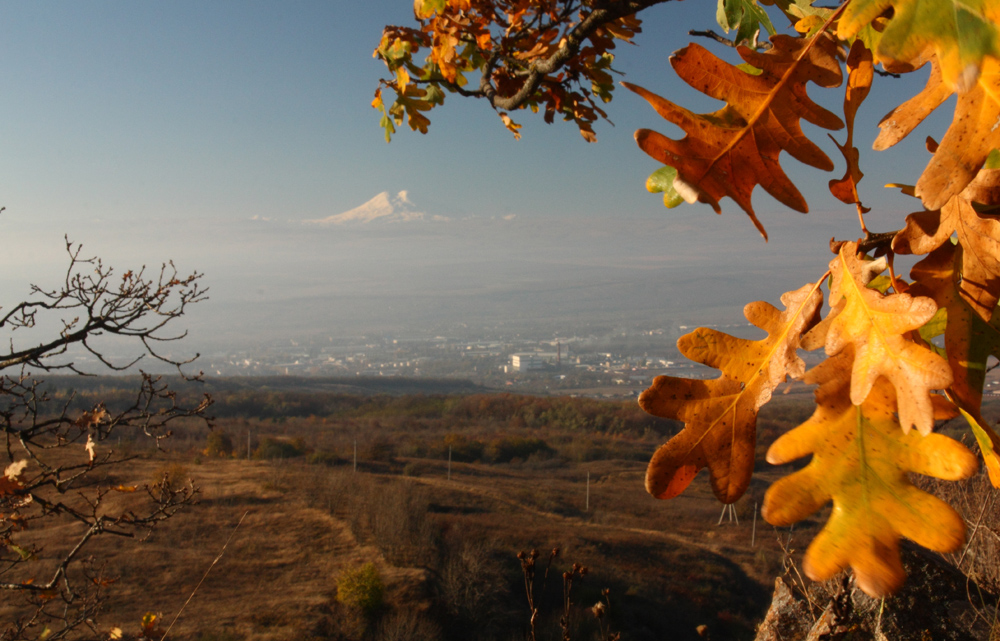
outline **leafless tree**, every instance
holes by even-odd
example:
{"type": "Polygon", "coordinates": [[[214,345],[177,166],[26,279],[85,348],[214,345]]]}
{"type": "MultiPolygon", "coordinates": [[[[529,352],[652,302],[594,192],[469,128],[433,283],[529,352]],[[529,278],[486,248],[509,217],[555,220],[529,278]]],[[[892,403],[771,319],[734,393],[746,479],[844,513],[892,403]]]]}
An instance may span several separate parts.
{"type": "Polygon", "coordinates": [[[130,401],[111,408],[100,402],[82,411],[73,394],[58,398],[38,377],[47,373],[70,372],[85,375],[97,373],[79,363],[96,361],[103,368],[119,371],[137,367],[144,358],[174,367],[188,381],[201,376],[187,376],[181,368],[195,359],[176,359],[161,350],[164,343],[182,339],[185,333],[167,333],[190,306],[207,298],[198,273],[181,277],[171,262],[150,276],[145,268],[119,274],[96,258],[81,258],[81,246],[66,242],[69,264],[63,281],[55,290],[32,286],[28,298],[0,316],[0,332],[7,347],[0,351],[0,428],[4,437],[5,458],[0,456],[0,584],[0,603],[22,599],[15,619],[0,622],[0,641],[98,637],[95,619],[105,591],[114,581],[103,565],[84,554],[87,544],[98,536],[139,537],[192,501],[197,489],[168,476],[143,486],[128,486],[109,481],[108,472],[134,456],[111,446],[110,437],[128,432],[148,439],[158,448],[174,421],[187,418],[209,421],[204,414],[212,399],[205,395],[186,405],[168,386],[164,378],[140,369],[140,385],[130,401]],[[30,535],[56,523],[65,526],[66,538],[42,551],[30,535]],[[107,350],[120,347],[129,342],[138,356],[120,359],[107,350]]]}

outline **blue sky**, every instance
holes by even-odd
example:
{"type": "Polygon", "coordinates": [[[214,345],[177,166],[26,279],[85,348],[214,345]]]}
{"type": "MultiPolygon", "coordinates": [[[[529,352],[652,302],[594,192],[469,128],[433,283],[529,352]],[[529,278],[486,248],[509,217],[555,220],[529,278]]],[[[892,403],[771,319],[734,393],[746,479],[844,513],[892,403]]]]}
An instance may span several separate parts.
{"type": "MultiPolygon", "coordinates": [[[[0,261],[4,291],[60,266],[60,239],[65,232],[117,265],[171,259],[205,270],[223,301],[260,288],[239,278],[275,261],[270,277],[295,279],[281,231],[247,236],[240,227],[255,215],[288,222],[325,217],[357,206],[382,191],[408,190],[412,199],[433,213],[490,216],[514,215],[541,223],[552,219],[583,233],[596,222],[615,217],[664,224],[664,251],[783,253],[797,243],[808,243],[821,253],[828,237],[810,238],[811,224],[826,229],[834,219],[842,237],[858,234],[853,209],[838,204],[826,192],[826,180],[843,172],[842,159],[822,131],[806,128],[838,165],[833,175],[821,174],[783,155],[782,162],[810,203],[813,212],[808,219],[782,208],[759,189],[753,199],[760,218],[774,235],[766,248],[738,208],[726,199],[722,218],[703,205],[668,211],[642,185],[657,164],[638,150],[631,135],[638,126],[680,135],[638,98],[621,88],[608,109],[617,126],[598,125],[598,144],[586,144],[571,123],[548,125],[525,111],[512,115],[524,125],[522,141],[514,140],[485,103],[452,97],[432,112],[429,136],[401,130],[388,146],[369,103],[384,67],[371,56],[384,24],[412,21],[412,4],[407,0],[335,0],[326,2],[0,2],[0,206],[0,228],[11,249],[0,261]],[[677,229],[725,227],[717,246],[698,248],[668,230],[674,221],[677,229]]],[[[617,65],[631,80],[699,112],[719,107],[674,78],[667,60],[670,52],[687,43],[687,28],[714,28],[714,1],[671,2],[646,12],[639,47],[621,46],[617,65]]],[[[863,197],[876,207],[873,228],[896,227],[917,202],[881,189],[883,182],[913,180],[927,160],[920,130],[913,140],[878,159],[868,153],[863,197]]],[[[861,107],[858,146],[869,148],[878,118],[921,85],[922,77],[889,83],[861,107]]],[[[811,95],[837,112],[843,91],[810,89],[811,95]]],[[[609,239],[610,251],[626,252],[634,237],[609,239]]]]}

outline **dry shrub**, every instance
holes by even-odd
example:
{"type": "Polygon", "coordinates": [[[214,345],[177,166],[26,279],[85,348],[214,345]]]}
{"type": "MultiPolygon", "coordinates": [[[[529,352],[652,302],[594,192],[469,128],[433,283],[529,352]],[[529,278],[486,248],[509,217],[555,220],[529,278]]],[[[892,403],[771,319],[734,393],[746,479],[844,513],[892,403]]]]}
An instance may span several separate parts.
{"type": "Polygon", "coordinates": [[[992,487],[986,470],[982,469],[976,476],[961,482],[953,482],[921,477],[916,481],[919,486],[946,501],[962,515],[967,525],[967,546],[952,556],[951,560],[958,568],[984,588],[996,594],[1000,593],[1000,492],[992,487]]]}
{"type": "Polygon", "coordinates": [[[411,607],[395,610],[381,619],[375,630],[374,641],[438,641],[441,637],[441,631],[438,625],[422,613],[411,607]]]}
{"type": "Polygon", "coordinates": [[[160,467],[149,477],[148,484],[150,487],[159,486],[165,482],[168,485],[174,487],[181,487],[188,484],[191,480],[187,467],[179,463],[175,462],[160,467]]]}
{"type": "Polygon", "coordinates": [[[444,548],[445,552],[439,578],[440,600],[458,627],[470,630],[477,629],[486,634],[501,625],[506,616],[504,600],[507,596],[507,579],[494,547],[479,539],[455,536],[444,548]]]}

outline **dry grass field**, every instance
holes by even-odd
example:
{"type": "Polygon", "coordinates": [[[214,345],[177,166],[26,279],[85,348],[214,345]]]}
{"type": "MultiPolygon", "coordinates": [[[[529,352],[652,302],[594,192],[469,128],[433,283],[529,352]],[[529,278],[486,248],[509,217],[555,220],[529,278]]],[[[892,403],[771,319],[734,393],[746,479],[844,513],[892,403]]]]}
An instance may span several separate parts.
{"type": "MultiPolygon", "coordinates": [[[[568,630],[574,640],[599,639],[601,623],[630,640],[695,640],[704,624],[714,640],[751,639],[769,604],[773,581],[801,552],[826,517],[825,512],[781,532],[753,516],[769,483],[788,472],[760,463],[751,489],[735,506],[735,516],[720,520],[721,506],[712,498],[704,473],[677,499],[661,503],[643,491],[644,460],[665,437],[654,432],[599,433],[558,429],[413,420],[412,411],[406,420],[391,420],[390,414],[363,423],[313,417],[280,419],[226,418],[216,430],[230,434],[236,451],[226,456],[206,455],[206,433],[180,430],[169,452],[142,454],[105,479],[109,484],[147,484],[167,473],[176,481],[191,481],[199,488],[198,501],[139,541],[102,536],[87,550],[116,581],[108,587],[96,628],[136,634],[144,613],[159,613],[163,628],[175,618],[208,569],[212,569],[178,618],[168,638],[195,641],[362,639],[385,641],[455,639],[511,641],[529,638],[529,609],[518,551],[539,551],[534,586],[538,639],[561,639],[564,608],[563,574],[577,562],[589,570],[573,582],[568,630]],[[338,596],[338,583],[371,562],[383,589],[367,603],[338,596]],[[509,447],[536,448],[531,455],[500,461],[509,447]],[[486,444],[479,459],[459,461],[459,454],[479,445],[486,444]],[[589,608],[605,599],[609,614],[599,622],[589,608]],[[247,461],[245,439],[250,433],[255,458],[247,461]],[[446,442],[455,454],[449,466],[446,442]],[[212,566],[231,535],[223,556],[212,566]]],[[[44,548],[35,567],[41,577],[75,525],[63,523],[25,534],[44,548]]],[[[761,419],[765,441],[785,429],[802,412],[799,401],[788,399],[761,419]]],[[[0,621],[17,616],[15,603],[0,603],[0,621]]],[[[121,494],[114,501],[134,500],[134,495],[121,494]]]]}

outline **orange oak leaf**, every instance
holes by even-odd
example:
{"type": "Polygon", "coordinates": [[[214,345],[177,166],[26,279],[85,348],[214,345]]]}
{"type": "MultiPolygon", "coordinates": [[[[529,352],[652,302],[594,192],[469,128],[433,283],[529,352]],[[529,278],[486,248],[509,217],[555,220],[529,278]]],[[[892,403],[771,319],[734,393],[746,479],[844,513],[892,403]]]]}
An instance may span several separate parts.
{"type": "Polygon", "coordinates": [[[980,214],[973,203],[990,206],[1000,204],[1000,169],[983,169],[961,194],[949,200],[941,210],[918,212],[907,216],[905,228],[893,239],[892,248],[898,254],[921,254],[928,253],[941,246],[955,233],[963,248],[960,292],[981,319],[989,322],[1000,297],[1000,223],[995,216],[980,214]]]}
{"type": "Polygon", "coordinates": [[[776,199],[796,211],[807,212],[808,207],[804,198],[779,166],[779,155],[783,150],[801,162],[826,171],[833,170],[833,162],[801,131],[800,119],[831,130],[843,128],[843,123],[836,115],[817,105],[806,94],[806,83],[811,81],[822,87],[836,87],[842,83],[842,73],[836,57],[837,43],[823,33],[811,41],[782,35],[771,37],[773,48],[763,54],[742,46],[737,51],[746,62],[762,72],[758,75],[753,75],[716,57],[700,46],[691,44],[672,55],[670,61],[677,74],[691,86],[712,97],[727,102],[726,106],[714,113],[696,114],[642,88],[628,83],[622,84],[647,100],[662,117],[683,129],[688,135],[677,141],[654,131],[640,128],[635,135],[638,145],[651,157],[677,170],[675,189],[690,202],[700,201],[711,205],[717,213],[722,212],[718,201],[725,196],[732,198],[747,214],[766,240],[767,236],[751,205],[752,190],[759,184],[776,199]]]}
{"type": "MultiPolygon", "coordinates": [[[[945,206],[948,201],[962,192],[976,177],[992,150],[1000,146],[1000,62],[991,58],[984,61],[978,81],[968,90],[958,95],[953,120],[941,142],[916,185],[915,194],[928,210],[936,210],[945,206]]],[[[873,146],[877,150],[887,149],[907,136],[916,126],[953,93],[953,89],[943,80],[940,66],[936,58],[931,58],[932,69],[925,88],[913,98],[902,104],[884,117],[880,124],[881,131],[873,146]]]]}
{"type": "Polygon", "coordinates": [[[804,363],[796,353],[801,335],[814,321],[822,302],[817,284],[809,284],[780,298],[787,310],[781,311],[766,302],[749,303],[744,310],[745,316],[756,326],[768,332],[767,338],[757,341],[737,338],[712,329],[700,328],[678,340],[678,348],[688,358],[721,370],[722,374],[714,381],[658,376],[639,399],[640,406],[652,415],[685,421],[685,428],[656,451],[647,470],[646,489],[659,499],[674,498],[687,487],[701,468],[709,467],[713,492],[724,504],[736,501],[748,487],[754,464],[756,416],[760,407],[770,400],[773,389],[790,375],[799,378],[804,372],[804,363]]]}
{"type": "MultiPolygon", "coordinates": [[[[878,598],[898,589],[906,577],[898,554],[898,539],[903,536],[939,553],[957,550],[965,539],[965,522],[947,503],[914,487],[908,477],[909,472],[951,480],[967,478],[979,467],[976,458],[961,444],[940,434],[904,433],[894,415],[897,409],[895,388],[884,378],[879,378],[861,406],[853,405],[847,392],[851,386],[853,350],[849,345],[844,351],[806,373],[805,382],[821,384],[815,393],[817,408],[810,419],[773,443],[767,454],[768,463],[781,464],[812,454],[812,460],[805,468],[776,482],[765,495],[763,517],[776,526],[787,526],[810,515],[832,500],[834,507],[826,526],[810,545],[803,561],[804,572],[815,581],[827,580],[849,564],[856,572],[858,585],[868,594],[878,598]]],[[[935,396],[935,410],[939,418],[955,416],[955,410],[943,397],[935,396]]]]}
{"type": "Polygon", "coordinates": [[[913,425],[922,433],[929,433],[933,427],[930,389],[945,389],[952,383],[952,374],[947,362],[928,348],[908,339],[904,334],[919,328],[934,316],[938,307],[931,298],[897,294],[884,295],[866,286],[865,269],[866,263],[856,256],[857,244],[850,242],[842,245],[836,258],[830,263],[832,282],[829,295],[831,310],[826,318],[812,330],[803,342],[807,349],[825,345],[826,353],[832,357],[850,346],[855,350],[850,388],[851,401],[856,405],[861,405],[880,376],[884,376],[895,386],[898,396],[900,422],[906,432],[913,425]]]}
{"type": "Polygon", "coordinates": [[[863,214],[871,210],[862,206],[856,187],[863,177],[859,164],[859,151],[853,144],[854,122],[858,109],[870,91],[874,75],[874,70],[871,53],[861,40],[856,40],[852,46],[847,61],[849,73],[844,103],[844,110],[847,129],[847,138],[843,146],[830,135],[847,162],[847,170],[843,178],[830,180],[829,185],[830,192],[844,204],[857,204],[863,214]]]}
{"type": "Polygon", "coordinates": [[[971,412],[978,412],[981,406],[988,356],[1000,356],[1000,311],[994,306],[992,318],[988,322],[982,319],[970,305],[963,290],[966,284],[961,275],[964,251],[962,246],[948,242],[941,245],[911,269],[910,275],[914,282],[909,290],[912,294],[932,297],[938,306],[946,311],[946,323],[944,333],[946,353],[954,378],[950,391],[959,406],[971,412]]]}

